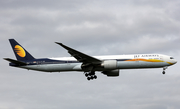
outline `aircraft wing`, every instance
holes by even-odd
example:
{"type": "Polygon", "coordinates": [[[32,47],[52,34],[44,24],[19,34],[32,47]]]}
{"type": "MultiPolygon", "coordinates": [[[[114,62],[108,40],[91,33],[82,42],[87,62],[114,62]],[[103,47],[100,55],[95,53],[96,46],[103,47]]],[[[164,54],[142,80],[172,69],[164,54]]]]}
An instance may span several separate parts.
{"type": "Polygon", "coordinates": [[[98,59],[91,56],[85,54],[76,50],[69,47],[61,43],[56,42],[54,42],[58,44],[67,50],[69,54],[70,54],[80,62],[87,63],[97,64],[102,62],[102,61],[98,59]]]}

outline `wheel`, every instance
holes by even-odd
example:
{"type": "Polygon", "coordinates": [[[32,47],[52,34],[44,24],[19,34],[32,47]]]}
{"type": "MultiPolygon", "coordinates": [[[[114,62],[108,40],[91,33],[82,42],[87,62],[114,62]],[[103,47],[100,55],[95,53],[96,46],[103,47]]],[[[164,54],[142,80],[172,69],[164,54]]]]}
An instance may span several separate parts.
{"type": "Polygon", "coordinates": [[[85,76],[87,77],[88,75],[86,72],[85,76]]]}
{"type": "Polygon", "coordinates": [[[165,74],[165,71],[163,71],[162,74],[165,74]]]}
{"type": "Polygon", "coordinates": [[[94,75],[94,79],[97,79],[97,77],[98,76],[94,75]]]}
{"type": "Polygon", "coordinates": [[[92,77],[87,77],[87,80],[90,80],[91,78],[92,77]]]}
{"type": "Polygon", "coordinates": [[[94,78],[94,76],[89,77],[93,80],[94,78]]]}

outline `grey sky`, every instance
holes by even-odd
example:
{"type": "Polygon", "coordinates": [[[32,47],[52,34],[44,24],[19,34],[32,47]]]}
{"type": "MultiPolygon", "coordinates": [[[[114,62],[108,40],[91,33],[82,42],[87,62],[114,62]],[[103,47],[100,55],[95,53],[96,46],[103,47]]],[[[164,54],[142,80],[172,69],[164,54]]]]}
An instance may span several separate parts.
{"type": "MultiPolygon", "coordinates": [[[[0,55],[1,59],[5,57],[15,58],[8,40],[10,38],[14,38],[23,46],[35,57],[52,57],[69,56],[68,52],[53,42],[61,42],[65,44],[90,55],[128,54],[149,53],[159,53],[174,56],[180,63],[180,12],[180,1],[178,0],[122,0],[85,0],[55,0],[51,1],[45,0],[0,0],[0,38],[1,48],[0,55]]],[[[161,75],[162,69],[123,70],[120,70],[120,76],[115,78],[108,78],[101,73],[97,73],[98,79],[93,81],[87,81],[82,72],[52,73],[47,73],[14,68],[8,66],[8,62],[2,60],[0,63],[1,67],[0,86],[0,108],[5,109],[38,109],[42,108],[47,109],[67,109],[71,108],[76,109],[85,109],[100,108],[107,109],[111,108],[116,109],[122,108],[149,109],[179,109],[180,93],[180,85],[179,63],[167,69],[166,75],[161,75]]]]}

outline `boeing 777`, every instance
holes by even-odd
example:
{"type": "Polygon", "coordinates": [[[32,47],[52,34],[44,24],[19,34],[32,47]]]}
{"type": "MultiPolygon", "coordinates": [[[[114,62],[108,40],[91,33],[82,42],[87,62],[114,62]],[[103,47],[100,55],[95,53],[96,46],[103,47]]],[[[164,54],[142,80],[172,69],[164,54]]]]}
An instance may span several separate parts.
{"type": "Polygon", "coordinates": [[[164,55],[160,54],[145,54],[125,55],[118,55],[98,56],[90,56],[86,54],[69,47],[61,43],[57,42],[54,42],[66,49],[71,56],[72,57],[51,58],[46,58],[36,59],[17,42],[13,39],[9,39],[11,45],[17,60],[8,58],[3,58],[6,60],[10,62],[9,66],[15,67],[22,68],[30,70],[42,71],[47,72],[53,72],[74,71],[80,71],[84,72],[84,73],[87,78],[87,80],[92,80],[98,78],[95,74],[96,71],[100,71],[101,73],[111,77],[114,77],[119,76],[119,70],[124,69],[133,69],[152,68],[163,68],[163,72],[161,73],[165,74],[165,70],[168,69],[166,68],[178,62],[171,56],[164,55]]]}

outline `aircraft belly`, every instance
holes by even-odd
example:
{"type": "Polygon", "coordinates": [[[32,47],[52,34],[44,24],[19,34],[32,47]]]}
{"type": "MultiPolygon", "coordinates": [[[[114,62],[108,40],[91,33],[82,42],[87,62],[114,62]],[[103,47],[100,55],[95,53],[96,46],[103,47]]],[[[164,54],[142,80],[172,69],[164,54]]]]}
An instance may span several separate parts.
{"type": "Polygon", "coordinates": [[[131,62],[133,61],[129,62],[124,61],[122,62],[118,62],[117,64],[117,68],[120,69],[129,69],[144,68],[158,68],[166,66],[167,66],[169,65],[165,62],[149,62],[137,61],[131,62]]]}
{"type": "Polygon", "coordinates": [[[31,70],[43,71],[48,72],[54,72],[69,71],[81,71],[81,67],[80,69],[79,64],[75,63],[74,64],[70,64],[66,63],[68,64],[51,64],[37,65],[31,65],[20,67],[23,68],[31,70]]]}
{"type": "MultiPolygon", "coordinates": [[[[82,71],[81,67],[81,63],[68,63],[64,64],[49,64],[33,65],[22,66],[19,68],[22,68],[30,70],[44,71],[47,72],[54,72],[69,71],[82,71]]],[[[117,69],[131,69],[146,68],[159,68],[167,66],[169,66],[169,64],[165,62],[151,62],[135,61],[121,61],[117,62],[117,69]]],[[[105,69],[100,68],[99,70],[97,67],[96,71],[102,71],[105,69]]]]}

